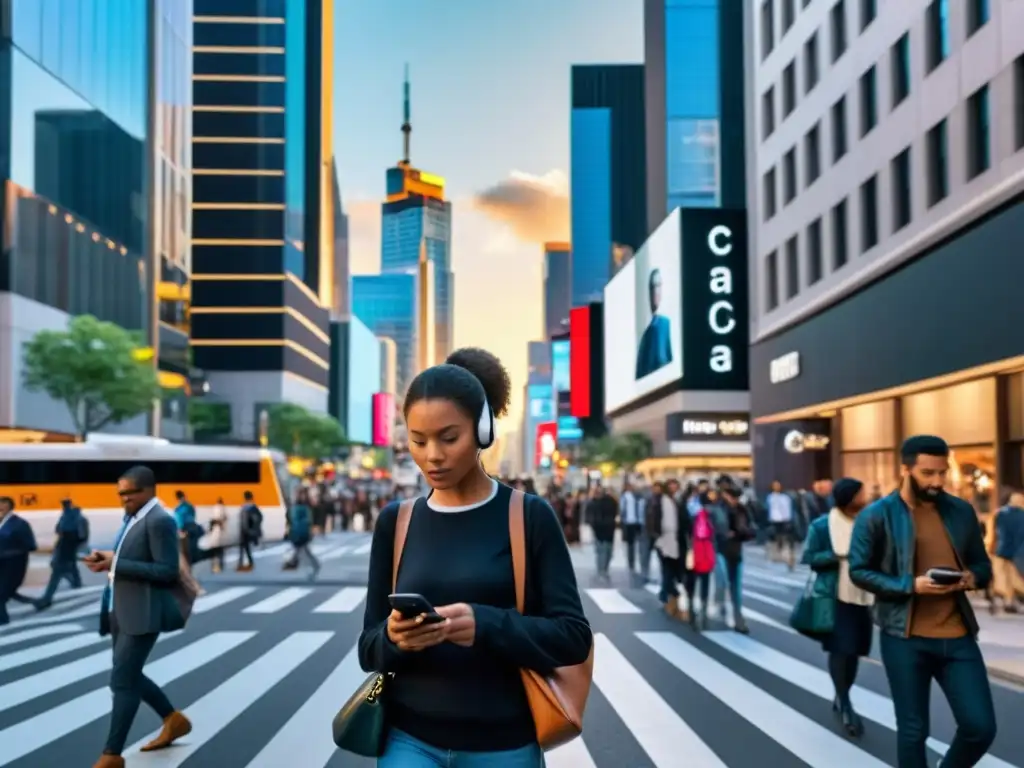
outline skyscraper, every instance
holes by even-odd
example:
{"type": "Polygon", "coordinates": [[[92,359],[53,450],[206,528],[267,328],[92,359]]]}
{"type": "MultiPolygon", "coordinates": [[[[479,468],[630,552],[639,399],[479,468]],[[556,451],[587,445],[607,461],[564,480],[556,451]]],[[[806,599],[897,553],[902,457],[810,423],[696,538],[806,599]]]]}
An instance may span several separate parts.
{"type": "Polygon", "coordinates": [[[603,289],[617,266],[643,244],[647,234],[644,129],[644,66],[640,64],[621,65],[573,65],[571,73],[571,173],[572,306],[579,306],[601,300],[603,289]]]}
{"type": "Polygon", "coordinates": [[[421,249],[425,245],[427,259],[433,264],[434,282],[433,294],[436,302],[435,341],[435,360],[430,363],[443,361],[451,351],[453,339],[454,276],[451,269],[451,204],[444,199],[445,178],[414,168],[410,160],[411,126],[410,84],[407,67],[404,88],[403,159],[386,172],[387,198],[382,207],[381,273],[419,269],[421,249]]]}
{"type": "Polygon", "coordinates": [[[334,287],[332,295],[331,308],[332,319],[344,321],[351,317],[351,274],[349,250],[349,223],[347,215],[344,211],[336,162],[332,160],[332,170],[334,218],[334,260],[333,275],[334,287]]]}
{"type": "Polygon", "coordinates": [[[571,299],[572,288],[571,279],[572,260],[570,243],[549,242],[544,245],[545,254],[544,263],[544,325],[546,338],[548,339],[568,332],[569,312],[572,306],[571,299]]]}
{"type": "Polygon", "coordinates": [[[328,309],[333,289],[334,208],[331,199],[330,80],[332,4],[323,0],[235,0],[229,14],[220,0],[195,0],[193,112],[193,275],[191,335],[196,364],[208,373],[212,397],[230,407],[233,433],[243,439],[255,438],[258,413],[265,404],[286,401],[324,412],[327,406],[329,361],[328,309]]]}
{"type": "Polygon", "coordinates": [[[678,207],[745,208],[744,81],[744,48],[743,0],[645,0],[645,85],[648,235],[656,229],[671,211],[678,207]]]}

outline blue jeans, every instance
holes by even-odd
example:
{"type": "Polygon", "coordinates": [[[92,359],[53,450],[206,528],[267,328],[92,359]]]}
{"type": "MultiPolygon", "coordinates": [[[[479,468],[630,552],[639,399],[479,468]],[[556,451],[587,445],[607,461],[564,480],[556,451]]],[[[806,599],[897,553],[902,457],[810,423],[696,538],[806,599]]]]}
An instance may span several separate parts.
{"type": "Polygon", "coordinates": [[[880,636],[880,650],[894,705],[897,724],[897,756],[899,768],[927,768],[926,742],[930,728],[930,693],[933,679],[937,682],[945,695],[957,726],[956,734],[942,761],[943,768],[971,768],[986,754],[996,736],[996,718],[987,672],[979,646],[973,637],[967,636],[955,639],[938,639],[917,637],[903,638],[883,632],[880,636]]]}
{"type": "Polygon", "coordinates": [[[437,748],[423,742],[400,730],[392,729],[389,733],[384,755],[377,760],[377,768],[544,768],[545,762],[543,753],[538,744],[533,744],[518,749],[495,752],[459,752],[437,748]]]}
{"type": "Polygon", "coordinates": [[[726,590],[729,583],[726,565],[726,560],[722,554],[717,554],[713,573],[714,591],[714,600],[720,612],[724,615],[725,611],[726,590]]]}
{"type": "Polygon", "coordinates": [[[597,572],[599,576],[604,576],[608,575],[613,552],[613,541],[595,541],[596,565],[597,572]]]}

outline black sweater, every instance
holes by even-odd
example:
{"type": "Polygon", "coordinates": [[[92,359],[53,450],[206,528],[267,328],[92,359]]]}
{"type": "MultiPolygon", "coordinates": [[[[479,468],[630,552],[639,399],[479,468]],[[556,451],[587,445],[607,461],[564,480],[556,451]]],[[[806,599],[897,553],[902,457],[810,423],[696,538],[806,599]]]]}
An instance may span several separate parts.
{"type": "Polygon", "coordinates": [[[414,509],[398,575],[397,592],[421,594],[436,607],[462,602],[472,605],[476,624],[475,644],[468,649],[448,642],[420,652],[403,652],[387,638],[386,623],[390,610],[393,549],[398,503],[389,505],[381,513],[373,535],[363,633],[359,640],[359,659],[364,670],[396,673],[388,685],[388,723],[437,748],[467,751],[495,751],[515,749],[535,742],[535,732],[520,676],[520,667],[544,672],[586,661],[592,644],[592,633],[584,614],[568,549],[560,526],[550,506],[540,498],[527,494],[524,506],[527,552],[526,587],[526,617],[516,611],[508,517],[511,489],[500,485],[493,500],[464,511],[435,511],[421,498],[414,509]]]}

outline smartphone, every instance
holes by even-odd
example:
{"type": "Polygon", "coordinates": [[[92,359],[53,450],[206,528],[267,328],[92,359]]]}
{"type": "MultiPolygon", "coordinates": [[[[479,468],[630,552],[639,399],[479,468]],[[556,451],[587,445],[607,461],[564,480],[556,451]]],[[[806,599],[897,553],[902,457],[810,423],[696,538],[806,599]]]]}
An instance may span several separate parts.
{"type": "Polygon", "coordinates": [[[423,614],[425,623],[437,623],[445,621],[444,617],[437,614],[432,605],[421,595],[413,593],[397,593],[389,595],[389,602],[393,609],[399,611],[405,619],[412,619],[423,614]]]}
{"type": "Polygon", "coordinates": [[[963,577],[963,573],[957,569],[943,567],[930,569],[925,573],[931,580],[937,584],[944,585],[953,585],[959,583],[963,577]]]}

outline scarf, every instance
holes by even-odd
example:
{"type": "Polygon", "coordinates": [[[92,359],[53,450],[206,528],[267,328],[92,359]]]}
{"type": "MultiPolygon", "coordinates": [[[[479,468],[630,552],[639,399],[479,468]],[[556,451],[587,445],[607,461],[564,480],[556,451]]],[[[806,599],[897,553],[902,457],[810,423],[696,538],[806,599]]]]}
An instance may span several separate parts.
{"type": "Polygon", "coordinates": [[[852,535],[854,521],[837,508],[833,508],[829,514],[828,523],[829,533],[833,550],[839,560],[840,569],[837,590],[837,599],[841,602],[855,605],[868,606],[873,603],[873,596],[855,585],[850,579],[848,557],[852,535]]]}

